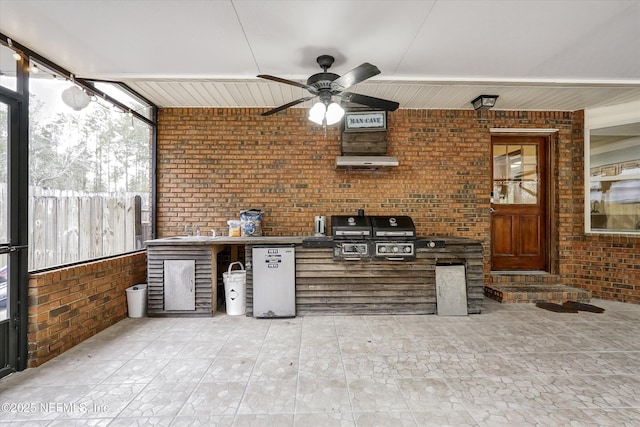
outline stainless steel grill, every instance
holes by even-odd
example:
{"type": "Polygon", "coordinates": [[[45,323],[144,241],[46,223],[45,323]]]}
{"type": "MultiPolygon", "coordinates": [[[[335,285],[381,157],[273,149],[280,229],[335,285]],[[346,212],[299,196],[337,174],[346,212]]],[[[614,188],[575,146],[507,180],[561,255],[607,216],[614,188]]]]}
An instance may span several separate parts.
{"type": "Polygon", "coordinates": [[[353,260],[384,259],[394,261],[410,260],[415,259],[415,250],[416,230],[412,219],[408,216],[364,216],[331,216],[332,235],[334,240],[334,258],[340,260],[353,260]]]}

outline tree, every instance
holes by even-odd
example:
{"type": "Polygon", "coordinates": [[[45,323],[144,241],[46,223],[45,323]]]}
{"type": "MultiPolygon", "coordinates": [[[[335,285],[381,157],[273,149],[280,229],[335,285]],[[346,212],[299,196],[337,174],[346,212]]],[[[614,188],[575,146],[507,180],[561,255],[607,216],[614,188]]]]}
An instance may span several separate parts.
{"type": "MultiPolygon", "coordinates": [[[[87,169],[86,159],[87,155],[87,150],[84,139],[73,141],[65,137],[68,133],[67,128],[77,127],[79,123],[78,118],[59,112],[52,121],[44,125],[35,121],[30,121],[29,149],[29,180],[31,185],[38,187],[43,187],[74,190],[83,190],[85,185],[87,169]]],[[[42,102],[32,101],[33,112],[42,107],[42,102]]]]}
{"type": "MultiPolygon", "coordinates": [[[[148,127],[133,121],[129,115],[117,112],[94,101],[83,113],[56,112],[49,120],[30,120],[30,184],[35,186],[69,190],[99,192],[149,192],[149,134],[148,127]]],[[[43,102],[32,96],[30,116],[35,117],[42,117],[43,102]]]]}

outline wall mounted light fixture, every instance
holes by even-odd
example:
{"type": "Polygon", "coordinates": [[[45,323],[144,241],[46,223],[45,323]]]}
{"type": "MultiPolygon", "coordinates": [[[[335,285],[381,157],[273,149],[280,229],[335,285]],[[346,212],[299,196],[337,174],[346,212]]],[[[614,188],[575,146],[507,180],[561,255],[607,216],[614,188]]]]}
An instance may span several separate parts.
{"type": "Polygon", "coordinates": [[[495,106],[498,95],[481,95],[470,102],[475,110],[487,110],[492,108],[495,106]]]}
{"type": "Polygon", "coordinates": [[[16,61],[20,61],[22,58],[22,56],[20,52],[13,46],[13,42],[11,38],[7,38],[7,44],[10,49],[14,50],[12,56],[16,61]]]}

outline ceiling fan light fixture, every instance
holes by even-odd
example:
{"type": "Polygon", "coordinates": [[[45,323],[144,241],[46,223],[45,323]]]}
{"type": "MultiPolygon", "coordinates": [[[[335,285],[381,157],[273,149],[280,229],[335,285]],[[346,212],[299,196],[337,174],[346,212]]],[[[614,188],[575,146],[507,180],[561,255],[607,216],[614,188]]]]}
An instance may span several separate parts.
{"type": "Polygon", "coordinates": [[[309,111],[308,119],[319,125],[332,125],[337,123],[341,120],[345,113],[344,109],[337,103],[331,102],[327,107],[324,101],[319,101],[313,105],[309,111]]]}
{"type": "Polygon", "coordinates": [[[492,108],[495,106],[498,95],[480,95],[470,102],[475,110],[487,110],[492,108]]]}
{"type": "Polygon", "coordinates": [[[337,123],[341,120],[345,113],[344,109],[337,103],[333,102],[328,106],[326,113],[326,125],[332,125],[337,123]]]}
{"type": "Polygon", "coordinates": [[[326,111],[326,107],[323,102],[318,102],[313,105],[309,111],[308,119],[317,124],[322,125],[325,117],[326,111]]]}

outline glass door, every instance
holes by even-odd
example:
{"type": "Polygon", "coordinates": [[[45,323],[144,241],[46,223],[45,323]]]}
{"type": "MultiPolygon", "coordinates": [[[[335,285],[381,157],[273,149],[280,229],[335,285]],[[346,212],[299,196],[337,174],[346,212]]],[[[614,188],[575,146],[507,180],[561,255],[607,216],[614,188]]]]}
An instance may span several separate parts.
{"type": "Polygon", "coordinates": [[[19,320],[18,309],[18,295],[16,283],[17,274],[12,275],[11,266],[17,266],[17,259],[22,247],[12,241],[11,224],[10,217],[12,200],[11,181],[11,158],[17,144],[19,110],[17,102],[0,95],[0,377],[4,376],[17,370],[18,352],[18,334],[19,326],[15,323],[19,320]]]}
{"type": "Polygon", "coordinates": [[[2,123],[0,125],[0,151],[2,166],[0,166],[0,323],[8,319],[7,308],[8,304],[7,299],[7,274],[8,270],[7,263],[7,253],[2,250],[7,250],[9,246],[8,230],[7,225],[8,212],[7,205],[7,165],[8,161],[7,150],[9,143],[8,133],[9,123],[9,106],[5,103],[0,103],[0,119],[2,123]]]}
{"type": "Polygon", "coordinates": [[[10,251],[10,246],[8,232],[8,178],[7,174],[8,170],[8,150],[10,143],[10,110],[9,105],[0,99],[0,216],[0,340],[0,344],[2,351],[0,351],[0,369],[6,368],[11,366],[11,355],[9,354],[10,342],[10,333],[11,329],[9,311],[10,307],[9,300],[8,267],[8,255],[10,251]]]}

